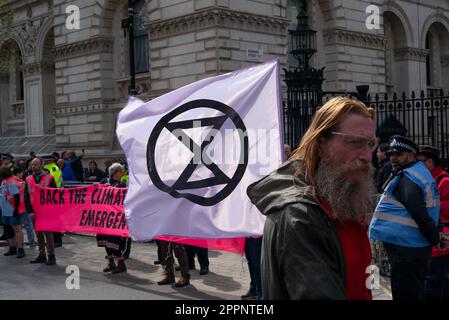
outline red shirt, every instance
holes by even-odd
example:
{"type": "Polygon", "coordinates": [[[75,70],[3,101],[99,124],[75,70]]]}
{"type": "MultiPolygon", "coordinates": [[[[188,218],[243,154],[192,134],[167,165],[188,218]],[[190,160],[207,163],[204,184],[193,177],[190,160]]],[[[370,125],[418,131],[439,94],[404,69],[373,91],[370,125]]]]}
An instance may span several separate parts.
{"type": "Polygon", "coordinates": [[[366,225],[355,222],[347,222],[343,223],[340,221],[335,219],[331,207],[321,198],[319,198],[321,204],[326,213],[335,220],[341,245],[345,259],[346,277],[346,288],[347,298],[350,300],[372,300],[372,296],[371,292],[366,286],[366,281],[369,275],[366,271],[368,266],[371,265],[372,258],[370,242],[369,242],[366,225]]]}
{"type": "MultiPolygon", "coordinates": [[[[443,222],[449,222],[449,177],[443,177],[438,184],[438,190],[440,197],[440,220],[443,222]]],[[[433,257],[437,257],[442,256],[449,255],[449,247],[445,249],[440,250],[433,246],[432,255],[433,257]]],[[[436,180],[440,175],[448,174],[439,166],[432,171],[432,177],[436,180]]],[[[444,227],[443,232],[445,233],[449,233],[449,228],[444,227]]]]}

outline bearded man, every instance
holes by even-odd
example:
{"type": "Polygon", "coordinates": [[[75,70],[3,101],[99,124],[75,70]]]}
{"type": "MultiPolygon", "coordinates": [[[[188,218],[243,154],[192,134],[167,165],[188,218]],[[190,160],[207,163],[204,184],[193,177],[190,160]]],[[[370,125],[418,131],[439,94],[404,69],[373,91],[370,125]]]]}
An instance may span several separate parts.
{"type": "Polygon", "coordinates": [[[253,203],[267,217],[264,229],[262,251],[262,293],[264,299],[372,299],[371,291],[365,285],[368,275],[365,270],[371,263],[371,251],[367,233],[368,213],[372,212],[375,192],[372,176],[374,169],[371,164],[372,153],[376,147],[374,116],[374,110],[360,102],[341,97],[337,97],[330,100],[317,111],[307,131],[289,160],[276,171],[248,187],[247,193],[253,203]]]}

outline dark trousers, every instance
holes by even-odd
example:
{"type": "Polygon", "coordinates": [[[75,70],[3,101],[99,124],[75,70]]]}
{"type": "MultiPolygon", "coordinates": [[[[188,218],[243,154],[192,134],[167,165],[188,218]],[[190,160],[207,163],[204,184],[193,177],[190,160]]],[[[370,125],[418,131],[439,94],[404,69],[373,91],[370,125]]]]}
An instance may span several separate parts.
{"type": "Polygon", "coordinates": [[[163,262],[163,258],[161,245],[161,241],[159,240],[155,240],[157,247],[157,251],[158,261],[159,261],[163,262]]]}
{"type": "Polygon", "coordinates": [[[262,237],[258,238],[252,238],[250,237],[245,239],[245,254],[248,264],[249,271],[250,275],[250,288],[248,294],[255,295],[258,299],[262,299],[261,271],[261,257],[262,237]]]}
{"type": "Polygon", "coordinates": [[[426,277],[426,286],[425,291],[427,300],[449,300],[449,255],[444,256],[436,257],[431,259],[429,271],[426,277]]]}
{"type": "Polygon", "coordinates": [[[186,278],[189,274],[187,256],[183,245],[178,243],[163,241],[161,241],[162,254],[164,258],[165,263],[164,268],[165,274],[170,278],[174,278],[174,263],[173,252],[176,257],[178,261],[180,268],[181,275],[186,278]]]}
{"type": "Polygon", "coordinates": [[[388,255],[391,268],[391,284],[393,300],[425,300],[425,285],[430,259],[431,248],[429,248],[429,256],[423,255],[421,257],[402,254],[400,249],[396,246],[384,244],[388,255]]]}
{"type": "Polygon", "coordinates": [[[55,244],[62,244],[62,233],[60,232],[52,232],[53,236],[53,237],[55,244]]]}
{"type": "Polygon", "coordinates": [[[126,238],[125,250],[123,254],[124,258],[127,259],[129,258],[131,250],[132,238],[130,237],[128,238],[126,238]]]}
{"type": "Polygon", "coordinates": [[[200,247],[188,245],[184,245],[186,251],[188,262],[189,269],[194,269],[195,267],[195,259],[194,261],[195,253],[198,257],[198,259],[200,266],[201,267],[209,267],[208,250],[209,249],[200,247]]]}

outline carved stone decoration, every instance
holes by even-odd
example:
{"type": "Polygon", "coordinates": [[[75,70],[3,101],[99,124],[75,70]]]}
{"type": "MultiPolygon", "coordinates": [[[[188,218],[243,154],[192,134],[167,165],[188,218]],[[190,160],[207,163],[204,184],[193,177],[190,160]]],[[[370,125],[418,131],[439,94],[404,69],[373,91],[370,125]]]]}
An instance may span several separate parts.
{"type": "Polygon", "coordinates": [[[98,37],[61,46],[56,47],[54,51],[56,60],[70,58],[85,55],[97,53],[111,53],[113,49],[113,39],[108,37],[98,37]]]}
{"type": "Polygon", "coordinates": [[[39,31],[39,29],[41,25],[41,20],[32,21],[30,20],[25,24],[18,27],[17,32],[21,38],[23,42],[25,51],[24,54],[26,56],[30,56],[35,54],[36,48],[36,43],[39,31]]]}
{"type": "Polygon", "coordinates": [[[187,33],[211,27],[220,27],[259,32],[278,35],[287,33],[287,28],[289,24],[288,20],[284,18],[276,18],[246,13],[237,12],[225,9],[214,9],[162,21],[157,21],[146,24],[146,27],[149,32],[151,39],[157,39],[170,36],[177,35],[181,33],[187,33]]]}
{"type": "Polygon", "coordinates": [[[396,61],[414,61],[425,62],[426,60],[427,55],[429,54],[429,50],[425,49],[408,47],[403,47],[405,48],[398,48],[394,50],[394,56],[396,61]]]}
{"type": "Polygon", "coordinates": [[[22,70],[25,75],[30,75],[42,73],[52,73],[55,71],[55,67],[53,63],[44,61],[46,62],[39,62],[41,63],[35,62],[26,64],[22,66],[22,70]]]}
{"type": "Polygon", "coordinates": [[[387,41],[385,35],[377,35],[360,32],[351,31],[342,29],[335,29],[331,30],[325,30],[323,33],[324,40],[326,44],[330,45],[339,44],[351,46],[371,49],[384,50],[387,41]]]}

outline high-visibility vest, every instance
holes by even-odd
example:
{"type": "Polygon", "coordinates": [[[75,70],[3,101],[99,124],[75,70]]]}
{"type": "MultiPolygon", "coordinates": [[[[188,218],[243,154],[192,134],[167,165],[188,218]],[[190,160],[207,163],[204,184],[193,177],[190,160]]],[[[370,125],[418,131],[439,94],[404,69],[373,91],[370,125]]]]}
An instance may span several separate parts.
{"type": "Polygon", "coordinates": [[[54,163],[50,163],[52,164],[48,164],[44,165],[44,168],[48,170],[50,174],[54,179],[57,187],[61,187],[62,183],[62,173],[58,166],[54,163]]]}
{"type": "Polygon", "coordinates": [[[23,214],[25,211],[24,193],[25,189],[25,183],[23,180],[13,177],[9,177],[11,178],[6,179],[6,192],[5,192],[7,200],[8,200],[13,208],[15,208],[15,200],[14,195],[10,194],[8,190],[9,190],[10,184],[13,183],[17,184],[19,191],[20,199],[19,206],[18,210],[19,210],[18,214],[23,214]]]}
{"type": "Polygon", "coordinates": [[[127,175],[123,175],[120,180],[122,182],[126,184],[128,184],[129,178],[129,176],[127,175]]]}
{"type": "MultiPolygon", "coordinates": [[[[36,190],[36,182],[33,175],[31,175],[26,178],[26,182],[28,187],[28,191],[30,199],[30,203],[32,204],[34,200],[34,193],[36,190]]],[[[51,182],[53,178],[50,174],[45,174],[37,185],[41,186],[42,187],[49,187],[51,182]]]]}
{"type": "MultiPolygon", "coordinates": [[[[393,196],[393,192],[401,176],[395,176],[387,186],[377,206],[369,228],[369,235],[371,239],[406,247],[423,247],[430,246],[430,244],[421,232],[416,222],[404,206],[393,196]]],[[[424,198],[426,204],[427,212],[436,225],[439,218],[439,195],[436,183],[428,170],[422,162],[417,162],[412,166],[402,171],[406,177],[418,185],[423,192],[424,198]]]]}

